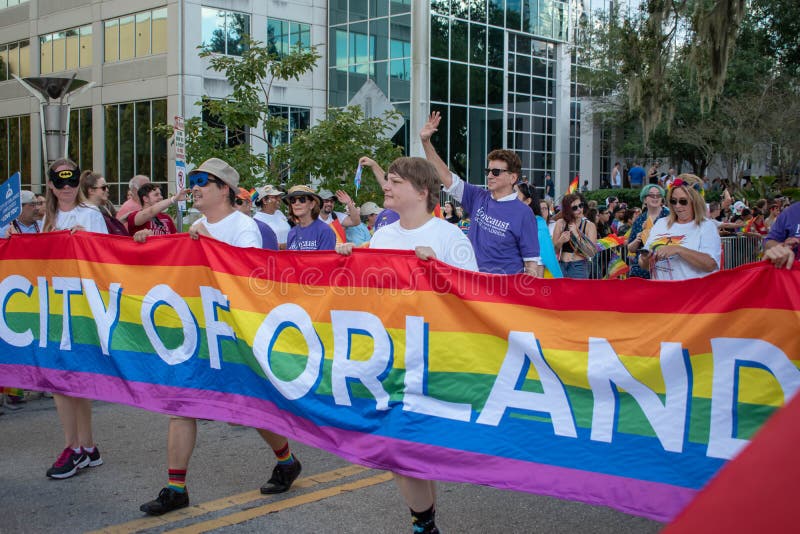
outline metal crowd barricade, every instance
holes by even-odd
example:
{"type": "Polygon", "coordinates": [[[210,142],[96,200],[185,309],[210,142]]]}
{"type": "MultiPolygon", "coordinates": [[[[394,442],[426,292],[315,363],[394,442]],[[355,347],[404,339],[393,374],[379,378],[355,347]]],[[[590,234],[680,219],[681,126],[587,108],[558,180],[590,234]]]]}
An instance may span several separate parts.
{"type": "Polygon", "coordinates": [[[763,253],[763,237],[755,235],[737,235],[733,236],[722,236],[722,269],[731,269],[742,265],[760,260],[763,253]]]}
{"type": "Polygon", "coordinates": [[[621,261],[627,264],[627,246],[618,246],[603,250],[598,251],[589,263],[589,279],[603,279],[607,277],[609,273],[609,269],[611,262],[615,256],[619,257],[621,261]]]}

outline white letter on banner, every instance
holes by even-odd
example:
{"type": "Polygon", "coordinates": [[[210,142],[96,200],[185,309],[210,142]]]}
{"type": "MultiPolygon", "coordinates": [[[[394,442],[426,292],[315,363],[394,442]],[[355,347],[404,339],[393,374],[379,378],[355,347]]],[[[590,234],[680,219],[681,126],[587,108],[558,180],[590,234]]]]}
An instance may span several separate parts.
{"type": "Polygon", "coordinates": [[[532,333],[511,331],[508,340],[508,350],[488,399],[477,420],[478,423],[497,426],[504,414],[506,409],[510,407],[550,414],[556,435],[576,438],[577,434],[573,417],[563,384],[545,361],[540,349],[538,341],[532,333]],[[543,392],[539,393],[517,390],[517,384],[523,380],[527,370],[526,361],[530,361],[538,373],[543,392]]]}
{"type": "Polygon", "coordinates": [[[48,341],[49,319],[49,291],[47,279],[44,277],[37,277],[39,308],[39,318],[40,322],[39,327],[39,347],[46,348],[48,341]]]}
{"type": "Polygon", "coordinates": [[[468,422],[471,416],[471,405],[467,403],[458,403],[440,400],[425,395],[425,378],[427,374],[427,362],[428,346],[427,327],[422,317],[407,316],[406,320],[405,385],[403,400],[403,410],[433,416],[468,422]]]}
{"type": "Polygon", "coordinates": [[[10,275],[0,283],[0,297],[2,300],[2,310],[0,310],[0,339],[12,346],[19,347],[28,347],[33,341],[33,335],[30,329],[23,332],[14,332],[8,325],[6,319],[6,306],[8,301],[13,294],[19,292],[25,293],[28,297],[32,294],[33,287],[29,280],[22,276],[18,275],[10,275]]]}
{"type": "Polygon", "coordinates": [[[141,317],[142,325],[151,344],[161,359],[171,366],[185,362],[195,354],[198,348],[198,324],[185,300],[166,284],[160,284],[152,288],[144,297],[141,310],[141,317]],[[155,326],[155,311],[162,305],[170,306],[177,314],[182,324],[183,336],[183,343],[174,349],[168,349],[160,338],[155,326]]]}
{"type": "Polygon", "coordinates": [[[227,312],[229,309],[229,300],[222,292],[215,288],[201,285],[200,290],[203,310],[205,318],[205,329],[209,350],[210,366],[214,369],[220,369],[221,365],[219,344],[220,338],[226,337],[235,340],[236,338],[234,331],[230,325],[217,319],[217,308],[221,308],[227,312]]]}
{"type": "Polygon", "coordinates": [[[71,350],[70,304],[70,294],[81,294],[82,291],[80,279],[76,277],[53,277],[53,288],[56,293],[63,293],[62,330],[62,335],[60,345],[60,350],[71,350]]]}
{"type": "Polygon", "coordinates": [[[590,440],[608,442],[612,441],[617,404],[617,399],[612,384],[621,387],[637,402],[654,431],[664,449],[671,452],[682,452],[685,432],[688,395],[688,374],[680,343],[661,343],[660,363],[665,385],[665,400],[663,404],[657,394],[632,376],[620,361],[618,356],[606,339],[600,338],[589,338],[588,377],[594,400],[590,440]]]}
{"type": "Polygon", "coordinates": [[[109,350],[111,343],[111,337],[119,319],[120,309],[121,285],[118,283],[112,283],[109,287],[109,301],[108,308],[106,308],[99,290],[94,280],[85,278],[82,281],[84,294],[85,294],[91,311],[95,321],[102,352],[105,355],[110,355],[109,350]]]}
{"type": "Polygon", "coordinates": [[[351,402],[347,382],[349,378],[358,379],[375,397],[377,410],[387,410],[390,398],[378,378],[389,367],[392,350],[391,340],[380,319],[371,313],[364,312],[331,310],[331,319],[334,342],[334,352],[331,375],[334,400],[337,405],[351,406],[351,402]],[[353,333],[363,334],[372,338],[374,346],[373,353],[367,361],[350,360],[350,338],[353,333]]]}
{"type": "Polygon", "coordinates": [[[711,340],[714,364],[709,435],[707,456],[731,460],[749,441],[744,439],[734,438],[734,415],[738,400],[734,393],[737,389],[739,364],[751,364],[763,368],[774,376],[784,393],[784,401],[790,399],[800,387],[800,372],[781,349],[768,342],[758,339],[716,338],[711,340]]]}
{"type": "Polygon", "coordinates": [[[286,303],[276,307],[267,315],[256,333],[253,345],[254,356],[273,386],[287,399],[294,400],[301,398],[309,392],[318,379],[324,354],[322,343],[313,327],[311,319],[302,307],[292,303],[286,303]],[[305,370],[294,379],[289,381],[283,381],[274,374],[271,368],[270,358],[274,345],[282,330],[289,327],[297,328],[303,336],[308,347],[308,355],[305,370]]]}

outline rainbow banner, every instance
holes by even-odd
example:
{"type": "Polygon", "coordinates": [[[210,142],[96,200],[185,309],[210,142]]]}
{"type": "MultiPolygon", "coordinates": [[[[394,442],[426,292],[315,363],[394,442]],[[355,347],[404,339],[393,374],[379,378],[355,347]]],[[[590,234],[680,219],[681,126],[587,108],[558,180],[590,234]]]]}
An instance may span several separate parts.
{"type": "Polygon", "coordinates": [[[686,282],[548,279],[464,272],[435,261],[421,262],[410,252],[358,249],[349,258],[330,252],[295,253],[233,248],[210,239],[193,240],[184,235],[160,236],[140,245],[125,237],[61,233],[15,236],[0,243],[0,384],[118,402],[164,413],[221,420],[271,429],[363,465],[430,479],[469,482],[604,505],[664,522],[675,516],[727,461],[736,455],[769,416],[800,387],[800,268],[788,272],[760,263],[686,282]]]}

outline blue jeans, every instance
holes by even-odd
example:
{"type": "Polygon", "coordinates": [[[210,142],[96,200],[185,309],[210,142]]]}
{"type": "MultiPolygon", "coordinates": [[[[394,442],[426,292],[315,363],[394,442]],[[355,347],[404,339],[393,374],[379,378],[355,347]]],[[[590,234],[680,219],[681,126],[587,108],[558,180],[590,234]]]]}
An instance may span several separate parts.
{"type": "Polygon", "coordinates": [[[588,260],[580,260],[578,261],[572,261],[566,262],[560,261],[559,263],[561,267],[564,278],[583,279],[588,279],[588,260]]]}

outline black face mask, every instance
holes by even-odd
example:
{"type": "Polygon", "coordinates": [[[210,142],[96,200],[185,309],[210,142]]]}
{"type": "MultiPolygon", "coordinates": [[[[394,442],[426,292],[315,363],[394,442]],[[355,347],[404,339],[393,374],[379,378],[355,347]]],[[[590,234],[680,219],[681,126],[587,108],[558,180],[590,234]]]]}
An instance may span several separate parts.
{"type": "Polygon", "coordinates": [[[67,169],[58,171],[50,170],[48,174],[50,180],[56,189],[61,189],[68,185],[73,188],[77,188],[80,183],[80,169],[77,168],[73,170],[67,169]]]}

